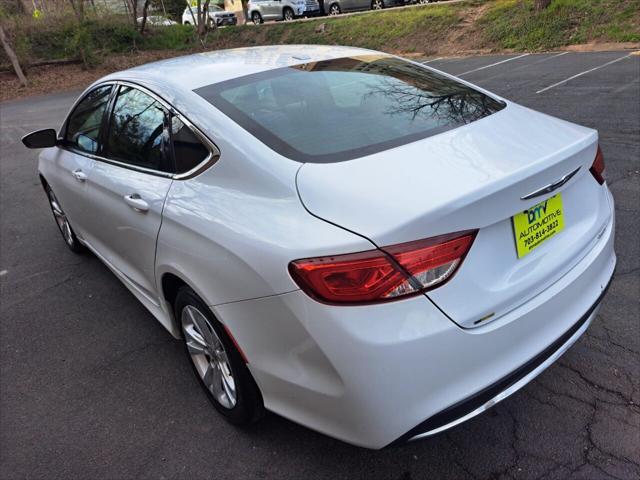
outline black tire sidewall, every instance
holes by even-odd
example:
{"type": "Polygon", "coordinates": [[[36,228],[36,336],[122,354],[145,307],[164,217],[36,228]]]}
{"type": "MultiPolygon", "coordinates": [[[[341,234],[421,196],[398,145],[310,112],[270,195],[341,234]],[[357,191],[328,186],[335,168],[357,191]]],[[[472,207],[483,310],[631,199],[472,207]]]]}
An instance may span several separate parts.
{"type": "Polygon", "coordinates": [[[187,305],[195,306],[207,319],[225,348],[236,387],[236,404],[230,409],[223,406],[216,400],[202,380],[195,366],[187,349],[186,343],[183,338],[183,347],[196,378],[201,387],[216,410],[231,423],[239,425],[245,425],[257,421],[264,413],[264,408],[260,392],[242,357],[227,334],[223,326],[214,316],[209,309],[193,290],[185,286],[178,292],[174,305],[174,313],[177,322],[182,332],[181,315],[182,311],[187,305]]]}

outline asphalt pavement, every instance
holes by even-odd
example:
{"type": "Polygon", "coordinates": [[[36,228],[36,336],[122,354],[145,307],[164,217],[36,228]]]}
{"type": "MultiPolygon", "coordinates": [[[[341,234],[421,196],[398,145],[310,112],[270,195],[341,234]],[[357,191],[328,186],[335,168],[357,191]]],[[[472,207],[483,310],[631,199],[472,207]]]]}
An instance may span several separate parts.
{"type": "Polygon", "coordinates": [[[94,256],[74,256],[65,246],[54,223],[36,173],[36,152],[23,148],[19,137],[38,128],[58,127],[78,91],[0,103],[0,479],[41,478],[115,479],[120,478],[377,479],[408,480],[444,478],[465,479],[601,478],[640,479],[640,57],[624,52],[560,53],[427,59],[428,65],[452,73],[526,106],[599,130],[606,163],[606,178],[616,200],[618,269],[600,314],[586,334],[555,364],[525,388],[486,413],[451,430],[425,440],[378,451],[360,449],[329,438],[271,414],[252,428],[237,429],[217,415],[196,383],[179,342],[174,340],[94,256]]]}

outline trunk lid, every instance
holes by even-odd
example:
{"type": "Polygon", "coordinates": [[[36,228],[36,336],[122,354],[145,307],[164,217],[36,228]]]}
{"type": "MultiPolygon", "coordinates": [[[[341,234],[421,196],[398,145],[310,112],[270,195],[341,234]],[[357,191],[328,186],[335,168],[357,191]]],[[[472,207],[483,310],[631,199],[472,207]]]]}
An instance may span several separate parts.
{"type": "Polygon", "coordinates": [[[301,200],[310,213],[361,235],[381,247],[469,229],[479,229],[476,239],[460,269],[446,284],[427,293],[428,297],[455,322],[467,329],[498,318],[536,295],[564,274],[585,255],[599,233],[607,224],[610,214],[606,191],[588,173],[597,151],[597,132],[509,103],[505,109],[467,125],[426,139],[357,159],[336,163],[303,165],[296,178],[301,200]],[[562,198],[565,225],[562,231],[541,244],[526,256],[518,259],[511,217],[559,193],[562,198]],[[526,200],[520,198],[556,181],[579,168],[577,173],[554,192],[526,200]]]}

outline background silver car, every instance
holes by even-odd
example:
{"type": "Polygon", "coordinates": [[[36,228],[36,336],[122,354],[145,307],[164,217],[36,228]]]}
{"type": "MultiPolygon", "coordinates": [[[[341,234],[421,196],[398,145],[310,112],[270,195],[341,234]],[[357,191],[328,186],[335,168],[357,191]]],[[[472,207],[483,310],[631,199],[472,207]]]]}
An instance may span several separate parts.
{"type": "Polygon", "coordinates": [[[372,9],[381,9],[395,6],[404,5],[404,0],[324,0],[323,10],[326,15],[337,15],[343,12],[372,9]]]}
{"type": "Polygon", "coordinates": [[[251,0],[248,4],[248,9],[249,19],[255,24],[259,24],[266,20],[282,20],[289,21],[298,17],[319,15],[321,13],[320,6],[317,0],[251,0]]]}

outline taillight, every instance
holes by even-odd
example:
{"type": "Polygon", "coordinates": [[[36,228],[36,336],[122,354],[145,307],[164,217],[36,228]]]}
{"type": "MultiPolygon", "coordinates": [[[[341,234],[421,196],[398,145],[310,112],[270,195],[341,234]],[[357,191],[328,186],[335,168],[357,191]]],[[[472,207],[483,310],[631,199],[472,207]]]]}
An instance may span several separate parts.
{"type": "Polygon", "coordinates": [[[590,171],[598,183],[601,185],[603,184],[605,180],[603,175],[605,167],[604,158],[599,145],[598,145],[596,156],[592,165],[590,171]]]}
{"type": "Polygon", "coordinates": [[[451,278],[460,265],[471,246],[475,237],[476,231],[466,231],[417,241],[394,245],[377,250],[373,250],[357,253],[297,260],[289,264],[289,271],[296,283],[310,296],[322,302],[337,304],[363,304],[389,301],[424,292],[441,285],[451,278]]]}

